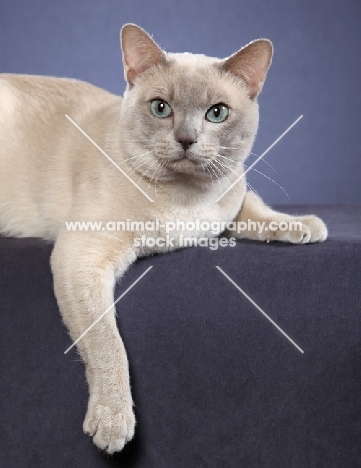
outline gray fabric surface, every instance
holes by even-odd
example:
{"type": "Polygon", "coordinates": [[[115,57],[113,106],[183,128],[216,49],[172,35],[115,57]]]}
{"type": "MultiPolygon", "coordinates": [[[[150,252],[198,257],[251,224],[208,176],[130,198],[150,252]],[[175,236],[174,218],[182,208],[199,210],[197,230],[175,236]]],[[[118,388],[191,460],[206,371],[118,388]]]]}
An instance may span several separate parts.
{"type": "Polygon", "coordinates": [[[361,305],[360,294],[361,272],[361,206],[320,207],[287,207],[290,212],[318,214],[327,222],[330,232],[329,240],[319,245],[296,246],[242,241],[234,248],[217,249],[193,248],[138,261],[129,271],[116,291],[116,297],[152,264],[154,268],[118,304],[119,325],[128,353],[138,424],[135,438],[120,455],[108,457],[99,452],[81,429],[87,402],[84,368],[75,351],[62,354],[71,342],[61,321],[53,293],[49,261],[52,245],[37,239],[0,238],[0,442],[0,467],[108,467],[147,468],[332,467],[361,467],[361,305]],[[218,265],[304,350],[303,355],[253,307],[214,266],[218,265]]]}

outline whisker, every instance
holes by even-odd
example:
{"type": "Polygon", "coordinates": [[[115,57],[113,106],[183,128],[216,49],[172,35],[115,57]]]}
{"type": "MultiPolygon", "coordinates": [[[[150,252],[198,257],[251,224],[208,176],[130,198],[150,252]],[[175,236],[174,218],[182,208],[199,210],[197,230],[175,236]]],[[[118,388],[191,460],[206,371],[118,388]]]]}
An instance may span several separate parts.
{"type": "MultiPolygon", "coordinates": [[[[217,161],[220,165],[221,163],[222,167],[226,169],[226,170],[229,169],[233,172],[234,172],[238,175],[234,170],[221,161],[216,158],[215,161],[217,161]]],[[[230,186],[231,184],[231,183],[228,178],[223,172],[223,171],[220,170],[222,174],[222,177],[226,179],[229,184],[230,186]]]]}
{"type": "Polygon", "coordinates": [[[226,159],[235,163],[239,162],[237,161],[232,159],[224,156],[225,155],[221,155],[220,153],[217,153],[217,156],[221,156],[219,157],[226,159]]]}
{"type": "MultiPolygon", "coordinates": [[[[167,163],[168,163],[166,160],[162,159],[160,161],[161,168],[166,167],[167,167],[167,163]]],[[[157,181],[159,180],[159,176],[158,175],[155,179],[155,194],[157,197],[157,181]]],[[[158,169],[159,168],[157,168],[156,173],[158,169]]]]}
{"type": "Polygon", "coordinates": [[[149,189],[151,184],[158,170],[161,166],[162,165],[162,161],[160,161],[153,174],[153,175],[150,180],[148,184],[148,191],[149,189]]]}
{"type": "MultiPolygon", "coordinates": [[[[248,188],[249,188],[251,192],[255,193],[259,198],[261,198],[258,192],[257,191],[250,183],[246,181],[246,184],[248,188]]],[[[263,207],[261,203],[258,198],[256,198],[257,202],[262,209],[263,207]]]]}
{"type": "MultiPolygon", "coordinates": [[[[254,168],[252,168],[252,170],[258,173],[264,177],[268,179],[278,186],[286,195],[290,201],[290,199],[289,194],[287,192],[281,185],[271,178],[260,171],[254,168]]],[[[243,166],[247,167],[249,166],[245,165],[243,166]]]]}
{"type": "Polygon", "coordinates": [[[219,148],[223,149],[238,150],[247,151],[243,148],[239,147],[231,147],[223,146],[219,146],[219,148]]]}
{"type": "Polygon", "coordinates": [[[201,167],[206,170],[209,175],[212,185],[212,188],[214,188],[214,183],[212,175],[208,167],[208,162],[203,164],[202,163],[201,167]]]}
{"type": "MultiPolygon", "coordinates": [[[[260,171],[256,169],[253,168],[254,171],[260,174],[273,182],[282,189],[289,199],[290,199],[289,195],[283,187],[271,178],[264,174],[260,171]]],[[[235,170],[225,163],[225,162],[218,159],[218,156],[223,157],[223,155],[217,154],[217,156],[216,161],[220,164],[227,169],[228,169],[237,175],[239,175],[235,170]]],[[[258,192],[257,191],[250,183],[246,181],[246,185],[250,188],[250,190],[257,194],[259,196],[258,192]]],[[[249,166],[245,165],[243,166],[247,167],[249,166]]],[[[224,159],[228,159],[230,158],[226,158],[224,159]]]]}
{"type": "Polygon", "coordinates": [[[281,185],[271,178],[260,171],[256,169],[253,168],[254,171],[260,174],[264,177],[268,179],[274,183],[280,188],[281,188],[288,198],[290,200],[289,194],[287,192],[281,185]]]}
{"type": "Polygon", "coordinates": [[[136,161],[134,165],[130,166],[131,171],[133,172],[131,173],[137,172],[141,167],[142,166],[146,163],[146,159],[145,161],[144,159],[140,161],[136,161]]]}
{"type": "Polygon", "coordinates": [[[140,158],[139,156],[140,161],[138,160],[136,160],[134,164],[128,166],[128,170],[127,171],[128,175],[130,174],[139,173],[138,171],[147,161],[150,156],[148,153],[147,158],[140,158]]]}
{"type": "MultiPolygon", "coordinates": [[[[268,161],[263,158],[262,157],[261,161],[266,164],[277,174],[278,174],[278,173],[268,161]]],[[[249,154],[253,156],[257,157],[259,156],[255,153],[251,152],[249,154]]]]}
{"type": "MultiPolygon", "coordinates": [[[[221,164],[228,169],[234,173],[239,176],[239,173],[236,171],[228,164],[223,161],[218,160],[218,156],[223,157],[222,155],[218,154],[217,155],[216,160],[221,164]]],[[[227,157],[226,159],[228,159],[227,157]]]]}
{"type": "MultiPolygon", "coordinates": [[[[218,148],[232,150],[237,150],[246,151],[246,149],[239,147],[233,147],[221,146],[218,148]]],[[[278,173],[268,161],[263,158],[261,161],[268,165],[272,170],[278,174],[278,173]]],[[[257,157],[259,156],[256,153],[250,152],[249,151],[249,156],[250,155],[257,157]]]]}
{"type": "Polygon", "coordinates": [[[213,167],[215,167],[213,162],[211,161],[209,161],[209,167],[210,171],[211,169],[214,174],[216,178],[219,185],[220,185],[220,181],[217,173],[214,169],[213,167]]]}
{"type": "Polygon", "coordinates": [[[125,162],[126,162],[135,158],[140,158],[145,155],[151,152],[153,150],[150,150],[146,151],[146,152],[139,155],[136,155],[132,157],[128,158],[122,161],[125,162]]]}
{"type": "Polygon", "coordinates": [[[157,161],[156,159],[147,169],[141,176],[138,180],[137,183],[139,183],[143,178],[144,177],[146,176],[149,171],[154,165],[155,163],[156,165],[157,161]]]}
{"type": "MultiPolygon", "coordinates": [[[[232,168],[223,161],[219,160],[218,157],[216,157],[214,161],[221,165],[224,168],[233,172],[237,174],[234,170],[233,168],[232,168]]],[[[218,156],[220,155],[216,155],[218,156]]]]}

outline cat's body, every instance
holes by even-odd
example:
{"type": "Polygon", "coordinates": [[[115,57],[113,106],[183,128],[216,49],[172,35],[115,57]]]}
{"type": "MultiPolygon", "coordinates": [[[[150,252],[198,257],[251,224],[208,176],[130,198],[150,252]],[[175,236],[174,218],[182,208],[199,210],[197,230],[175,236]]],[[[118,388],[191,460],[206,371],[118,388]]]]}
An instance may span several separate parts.
{"type": "Polygon", "coordinates": [[[101,176],[102,172],[97,166],[108,164],[93,145],[86,140],[66,119],[65,114],[69,114],[84,128],[96,122],[88,131],[103,148],[111,154],[115,151],[119,152],[119,138],[109,144],[104,137],[106,131],[102,126],[105,117],[114,122],[119,118],[120,98],[89,84],[75,80],[42,77],[11,75],[0,75],[0,89],[1,101],[0,121],[1,125],[0,140],[1,153],[0,166],[2,181],[0,188],[0,226],[2,231],[12,235],[46,237],[54,240],[72,208],[75,199],[74,190],[82,176],[89,177],[87,164],[90,160],[91,169],[101,176]],[[117,147],[108,147],[112,144],[118,143],[117,147]],[[43,201],[38,203],[40,195],[43,201]]]}
{"type": "MultiPolygon", "coordinates": [[[[123,56],[128,87],[124,99],[88,84],[74,80],[8,75],[0,76],[0,232],[8,235],[41,237],[56,240],[52,258],[55,292],[64,321],[75,341],[113,302],[113,288],[116,280],[138,256],[158,251],[165,252],[179,246],[180,236],[204,237],[215,236],[214,230],[171,231],[175,247],[135,247],[134,238],[141,233],[117,231],[66,232],[65,221],[145,221],[157,219],[162,223],[173,220],[218,222],[243,221],[289,221],[295,218],[273,211],[246,190],[245,179],[241,180],[223,196],[224,192],[243,173],[243,163],[251,148],[258,127],[258,106],[255,98],[260,91],[271,60],[272,49],[267,41],[257,41],[226,61],[188,54],[166,56],[145,33],[133,24],[123,28],[123,56]],[[118,168],[75,127],[74,122],[111,158],[118,168]],[[136,182],[138,188],[121,172],[119,167],[136,182]],[[224,120],[218,120],[220,112],[229,112],[224,120]],[[162,115],[168,109],[170,115],[162,115]]],[[[84,430],[95,437],[93,442],[110,453],[121,449],[134,433],[134,420],[126,354],[116,326],[114,306],[101,321],[79,341],[78,348],[85,363],[90,395],[84,430]]],[[[323,241],[328,233],[322,221],[313,216],[302,217],[302,232],[268,231],[259,232],[245,231],[234,236],[265,240],[277,240],[299,243],[323,241]]],[[[160,227],[154,232],[147,232],[148,236],[165,238],[167,233],[160,227]]]]}
{"type": "Polygon", "coordinates": [[[16,75],[0,75],[0,94],[6,98],[0,113],[1,124],[0,143],[2,154],[0,161],[0,172],[3,176],[0,188],[0,231],[9,235],[42,237],[55,240],[65,222],[71,220],[119,220],[128,219],[141,220],[157,218],[161,221],[176,219],[201,219],[224,222],[234,219],[240,208],[246,189],[243,181],[220,203],[214,203],[236,177],[233,173],[226,179],[204,188],[198,181],[189,181],[186,176],[179,184],[149,184],[150,175],[144,181],[135,173],[134,180],[156,203],[148,203],[144,195],[131,184],[66,118],[66,113],[118,164],[131,175],[129,165],[122,162],[133,155],[123,150],[118,128],[123,125],[119,114],[122,98],[84,82],[66,79],[16,75]],[[81,188],[87,184],[84,195],[81,188]]]}

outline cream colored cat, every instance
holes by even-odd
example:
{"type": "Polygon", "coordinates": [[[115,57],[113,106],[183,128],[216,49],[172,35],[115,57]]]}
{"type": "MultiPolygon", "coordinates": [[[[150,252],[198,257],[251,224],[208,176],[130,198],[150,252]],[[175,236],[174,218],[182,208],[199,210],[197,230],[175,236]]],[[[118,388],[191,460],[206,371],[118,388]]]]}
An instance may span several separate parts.
{"type": "MultiPolygon", "coordinates": [[[[56,297],[65,323],[74,341],[113,303],[114,283],[138,257],[156,250],[135,247],[135,232],[67,232],[64,221],[152,220],[157,218],[163,222],[171,220],[246,221],[288,221],[296,218],[274,211],[246,189],[245,179],[240,180],[223,198],[215,202],[243,171],[243,163],[251,149],[258,126],[257,96],[261,90],[272,58],[272,44],[264,38],[253,42],[225,60],[190,54],[165,54],[139,26],[128,24],[122,28],[121,37],[125,75],[128,85],[123,99],[91,85],[76,80],[12,75],[2,75],[0,79],[0,232],[14,236],[35,236],[56,240],[51,259],[56,297]],[[64,115],[69,115],[139,186],[154,202],[146,198],[64,115]]],[[[95,444],[110,453],[121,450],[134,434],[135,424],[126,353],[117,329],[114,308],[78,342],[78,349],[85,363],[90,397],[83,431],[92,436],[95,444]]],[[[276,240],[295,243],[321,242],[327,238],[327,228],[320,219],[312,215],[298,218],[304,224],[301,231],[228,232],[229,235],[261,240],[276,240]]],[[[215,234],[199,231],[188,234],[200,237],[215,234]]],[[[148,235],[166,236],[162,228],[148,235]]],[[[177,245],[180,232],[173,232],[177,245]]]]}

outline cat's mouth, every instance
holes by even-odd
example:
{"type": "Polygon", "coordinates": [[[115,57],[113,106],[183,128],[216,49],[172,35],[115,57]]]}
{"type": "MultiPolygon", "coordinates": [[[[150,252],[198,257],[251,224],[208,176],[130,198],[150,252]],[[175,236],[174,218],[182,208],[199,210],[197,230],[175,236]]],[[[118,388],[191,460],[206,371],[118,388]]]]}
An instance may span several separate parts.
{"type": "Polygon", "coordinates": [[[187,174],[195,176],[204,177],[205,170],[204,165],[205,167],[205,161],[201,160],[200,158],[196,158],[187,154],[184,154],[176,158],[168,159],[167,162],[167,166],[172,172],[176,173],[180,173],[187,174]]]}
{"type": "Polygon", "coordinates": [[[185,164],[185,162],[187,162],[191,164],[196,165],[202,164],[202,161],[200,157],[196,154],[193,153],[195,152],[189,152],[191,151],[187,150],[181,153],[180,153],[175,157],[169,158],[168,161],[176,164],[180,163],[185,164]]]}
{"type": "Polygon", "coordinates": [[[195,168],[195,167],[200,165],[201,161],[184,152],[183,154],[176,158],[168,159],[168,165],[169,163],[173,166],[178,168],[185,167],[191,167],[195,168]]]}

